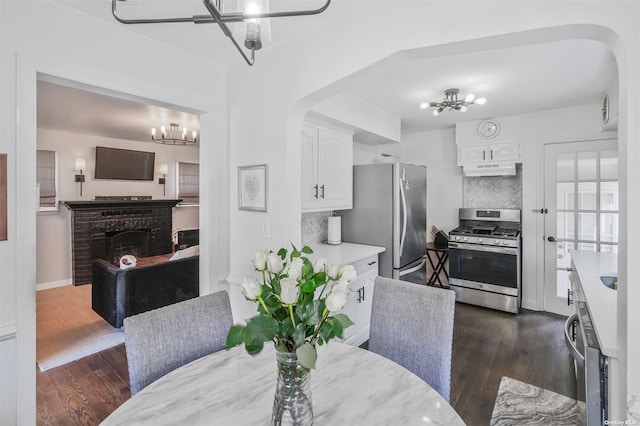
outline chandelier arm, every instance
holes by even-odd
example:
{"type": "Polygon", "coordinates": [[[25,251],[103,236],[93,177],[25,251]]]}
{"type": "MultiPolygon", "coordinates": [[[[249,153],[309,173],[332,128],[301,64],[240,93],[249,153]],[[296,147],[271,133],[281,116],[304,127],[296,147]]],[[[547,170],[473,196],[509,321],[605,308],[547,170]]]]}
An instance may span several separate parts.
{"type": "Polygon", "coordinates": [[[210,13],[212,17],[219,25],[219,26],[223,32],[232,42],[245,61],[249,66],[253,66],[255,62],[255,50],[251,48],[251,58],[247,57],[247,56],[241,47],[233,36],[227,24],[221,21],[221,14],[212,3],[211,0],[203,0],[204,5],[210,13]]]}
{"type": "MultiPolygon", "coordinates": [[[[126,24],[142,24],[165,23],[179,23],[190,22],[196,24],[215,23],[219,24],[241,22],[251,19],[304,16],[314,15],[322,13],[329,7],[331,0],[327,0],[325,4],[319,8],[315,9],[283,12],[271,12],[250,14],[236,13],[220,13],[215,5],[210,5],[216,10],[218,18],[217,19],[212,16],[206,15],[193,15],[192,17],[172,18],[134,19],[121,18],[118,14],[117,7],[117,2],[123,0],[112,0],[112,14],[115,19],[121,23],[126,24]]],[[[210,0],[204,0],[205,5],[211,14],[211,11],[206,3],[211,3],[210,0]]]]}

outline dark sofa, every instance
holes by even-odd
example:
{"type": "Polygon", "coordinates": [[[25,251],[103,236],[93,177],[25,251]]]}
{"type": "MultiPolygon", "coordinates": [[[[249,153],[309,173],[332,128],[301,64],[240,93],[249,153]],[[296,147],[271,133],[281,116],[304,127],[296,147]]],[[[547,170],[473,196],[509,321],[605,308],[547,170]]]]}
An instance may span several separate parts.
{"type": "Polygon", "coordinates": [[[92,260],[92,309],[101,316],[114,327],[118,328],[122,326],[123,318],[199,296],[199,256],[192,256],[180,259],[163,261],[158,263],[126,269],[121,269],[103,260],[92,260]]]}

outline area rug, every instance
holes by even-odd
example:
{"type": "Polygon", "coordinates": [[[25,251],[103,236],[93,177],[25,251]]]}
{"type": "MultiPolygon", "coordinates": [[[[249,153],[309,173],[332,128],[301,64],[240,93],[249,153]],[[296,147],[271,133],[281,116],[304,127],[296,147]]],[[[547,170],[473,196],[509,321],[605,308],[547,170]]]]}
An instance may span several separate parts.
{"type": "Polygon", "coordinates": [[[43,371],[65,364],[120,344],[124,342],[124,333],[120,330],[113,327],[91,309],[91,284],[79,286],[69,285],[36,292],[36,359],[39,369],[43,371]]]}
{"type": "Polygon", "coordinates": [[[582,426],[586,424],[584,403],[545,389],[507,377],[502,377],[497,395],[491,420],[491,426],[552,425],[571,425],[582,426]]]}

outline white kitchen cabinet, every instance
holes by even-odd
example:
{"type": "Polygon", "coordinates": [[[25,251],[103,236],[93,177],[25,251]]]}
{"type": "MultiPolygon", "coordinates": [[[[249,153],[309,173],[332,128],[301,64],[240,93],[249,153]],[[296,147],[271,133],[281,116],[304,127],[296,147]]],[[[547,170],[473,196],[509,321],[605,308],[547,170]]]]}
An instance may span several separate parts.
{"type": "Polygon", "coordinates": [[[353,201],[352,195],[353,181],[353,134],[338,131],[307,122],[303,125],[301,137],[301,153],[302,170],[301,177],[301,200],[303,212],[323,211],[345,209],[351,209],[353,201]]]}
{"type": "Polygon", "coordinates": [[[351,295],[342,311],[355,323],[352,326],[346,329],[343,337],[345,342],[354,345],[360,345],[369,339],[369,334],[371,317],[372,299],[375,279],[378,275],[378,256],[375,255],[355,263],[353,265],[358,275],[351,285],[351,295]]]}
{"type": "Polygon", "coordinates": [[[517,163],[522,162],[520,148],[520,142],[508,142],[477,145],[458,145],[458,166],[463,166],[467,164],[474,164],[490,162],[512,161],[517,163]]]}

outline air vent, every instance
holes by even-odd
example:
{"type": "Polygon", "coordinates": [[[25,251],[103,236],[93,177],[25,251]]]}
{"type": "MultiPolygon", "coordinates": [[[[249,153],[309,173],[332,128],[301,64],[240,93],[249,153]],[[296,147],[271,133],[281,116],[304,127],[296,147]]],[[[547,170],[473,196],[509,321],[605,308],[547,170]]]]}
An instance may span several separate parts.
{"type": "Polygon", "coordinates": [[[609,98],[606,94],[603,98],[601,108],[601,117],[602,123],[603,125],[608,123],[609,121],[609,98]]]}

